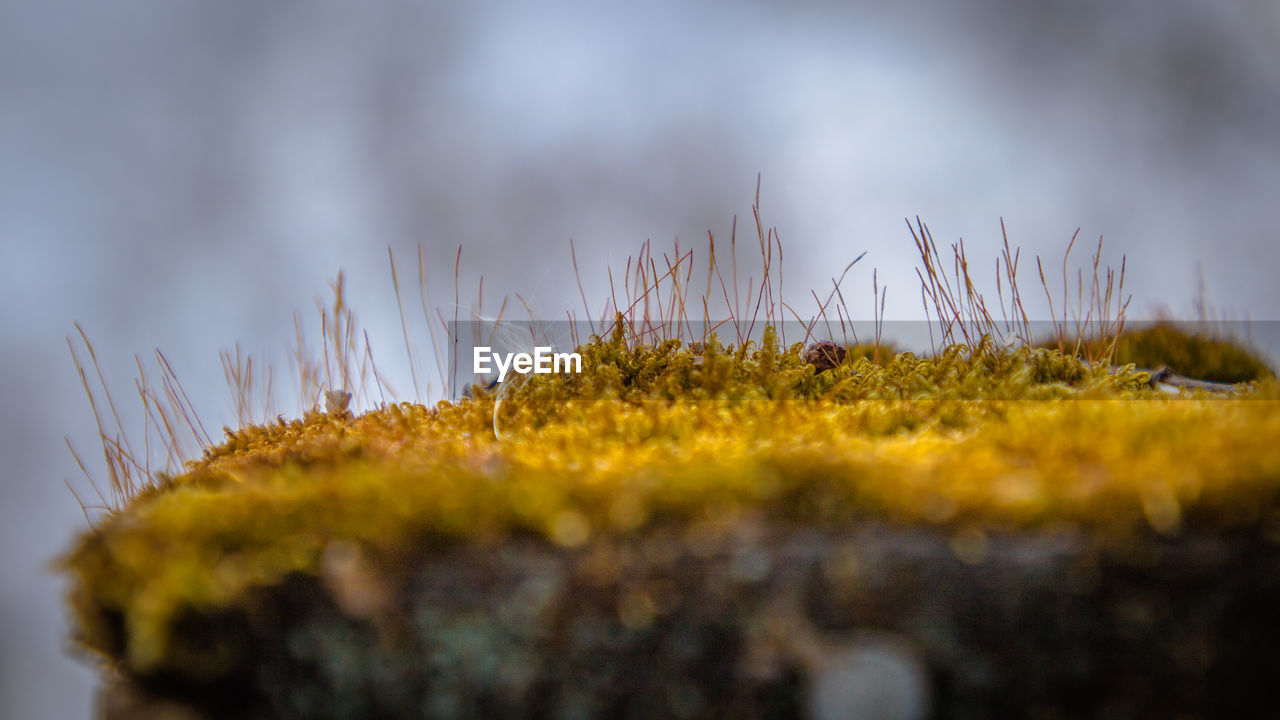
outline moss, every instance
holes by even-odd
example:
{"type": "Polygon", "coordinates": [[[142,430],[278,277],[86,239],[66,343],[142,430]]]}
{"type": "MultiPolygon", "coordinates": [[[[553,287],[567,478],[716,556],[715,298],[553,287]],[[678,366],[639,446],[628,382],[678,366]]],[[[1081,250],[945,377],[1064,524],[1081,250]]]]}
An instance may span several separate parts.
{"type": "MultiPolygon", "coordinates": [[[[1257,351],[1230,337],[1199,331],[1189,331],[1172,322],[1162,321],[1143,328],[1127,330],[1116,339],[1113,358],[1116,364],[1133,364],[1139,367],[1155,369],[1167,366],[1176,373],[1188,377],[1215,382],[1238,383],[1274,378],[1275,373],[1257,351]]],[[[1081,353],[1087,357],[1102,357],[1105,342],[1095,339],[1081,343],[1081,353]]]]}
{"type": "Polygon", "coordinates": [[[1119,362],[1154,368],[1165,366],[1182,375],[1212,381],[1236,383],[1275,377],[1274,373],[1257,353],[1230,339],[1188,332],[1170,323],[1160,323],[1147,328],[1123,334],[1117,344],[1117,358],[1119,362]]]}
{"type": "Polygon", "coordinates": [[[1280,390],[1272,379],[1251,394],[1229,399],[1201,395],[1169,396],[1146,389],[1148,376],[1129,367],[1112,372],[1052,351],[954,347],[931,359],[900,353],[877,364],[850,352],[840,366],[821,372],[804,361],[802,345],[782,348],[770,329],[759,345],[725,346],[713,338],[695,351],[672,341],[652,347],[629,347],[621,334],[582,346],[582,374],[523,376],[455,403],[388,405],[361,415],[313,412],[296,421],[230,430],[219,444],[83,536],[61,563],[75,578],[72,599],[83,643],[141,673],[187,670],[187,653],[172,640],[173,627],[185,614],[235,612],[253,591],[296,573],[319,575],[327,547],[351,542],[381,564],[453,542],[487,544],[519,534],[571,549],[668,525],[755,516],[830,528],[871,515],[909,524],[1023,529],[1074,522],[1104,534],[1176,533],[1187,527],[1233,528],[1280,522],[1280,390]]]}

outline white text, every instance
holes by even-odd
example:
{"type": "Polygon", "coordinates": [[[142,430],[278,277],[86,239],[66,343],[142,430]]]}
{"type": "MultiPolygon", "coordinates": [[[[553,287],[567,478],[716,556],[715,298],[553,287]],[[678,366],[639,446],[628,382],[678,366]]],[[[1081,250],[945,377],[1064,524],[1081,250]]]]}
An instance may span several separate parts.
{"type": "Polygon", "coordinates": [[[509,370],[522,374],[548,374],[554,372],[567,372],[580,373],[582,360],[579,353],[558,353],[550,346],[536,346],[533,354],[523,353],[495,353],[490,346],[474,347],[474,374],[484,376],[496,369],[499,383],[504,380],[509,370]]]}

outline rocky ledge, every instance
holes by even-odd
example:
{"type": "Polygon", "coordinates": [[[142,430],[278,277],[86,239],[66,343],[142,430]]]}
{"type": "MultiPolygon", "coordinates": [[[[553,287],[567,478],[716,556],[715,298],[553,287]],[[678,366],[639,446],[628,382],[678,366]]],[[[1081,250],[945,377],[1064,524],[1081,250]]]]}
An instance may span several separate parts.
{"type": "Polygon", "coordinates": [[[354,544],[335,544],[326,551],[322,574],[292,574],[279,584],[257,589],[239,610],[185,614],[173,630],[191,671],[139,678],[122,667],[102,693],[104,717],[203,720],[222,718],[1012,718],[1026,717],[1167,718],[1271,717],[1280,705],[1280,543],[1250,532],[1107,538],[1069,526],[1033,532],[955,531],[866,522],[833,532],[743,520],[663,529],[566,550],[532,537],[427,548],[409,558],[374,558],[354,544]]]}

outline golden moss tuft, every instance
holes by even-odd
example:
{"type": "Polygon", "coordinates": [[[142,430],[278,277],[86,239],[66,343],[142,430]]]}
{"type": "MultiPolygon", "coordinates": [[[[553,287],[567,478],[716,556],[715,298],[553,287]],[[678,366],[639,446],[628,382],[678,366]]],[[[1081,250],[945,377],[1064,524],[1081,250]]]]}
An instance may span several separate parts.
{"type": "Polygon", "coordinates": [[[445,542],[494,542],[518,533],[573,549],[600,537],[748,517],[832,527],[867,516],[961,528],[981,525],[1027,528],[1073,522],[1102,533],[1175,532],[1189,526],[1240,528],[1280,524],[1280,389],[1274,379],[1239,397],[1172,396],[1147,389],[1147,373],[1094,367],[1051,350],[953,347],[931,359],[900,353],[877,364],[856,352],[825,373],[804,361],[802,344],[783,349],[769,329],[759,345],[724,346],[713,338],[694,351],[673,340],[653,347],[628,347],[622,333],[581,346],[582,374],[523,376],[455,403],[388,405],[364,414],[310,412],[300,420],[226,431],[226,439],[83,536],[61,564],[76,577],[72,597],[84,643],[143,672],[182,668],[184,654],[169,631],[184,613],[235,609],[253,588],[277,583],[290,572],[319,573],[327,547],[352,543],[385,564],[445,542]]]}

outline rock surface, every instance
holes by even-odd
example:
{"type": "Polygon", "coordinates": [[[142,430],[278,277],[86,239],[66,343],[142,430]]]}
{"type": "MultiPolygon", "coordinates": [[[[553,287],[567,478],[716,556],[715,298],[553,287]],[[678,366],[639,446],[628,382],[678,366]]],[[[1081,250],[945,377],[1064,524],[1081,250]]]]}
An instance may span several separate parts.
{"type": "Polygon", "coordinates": [[[184,617],[181,638],[192,654],[237,652],[235,671],[217,678],[117,676],[104,691],[101,707],[105,718],[561,718],[959,718],[1008,717],[1172,718],[1266,717],[1280,706],[1280,614],[1280,546],[1251,535],[1195,534],[1101,539],[1068,527],[1051,532],[995,533],[945,531],[868,522],[835,533],[744,520],[662,529],[565,551],[533,538],[428,548],[412,557],[372,559],[355,546],[332,547],[322,576],[295,574],[277,586],[261,589],[239,610],[184,617]]]}

